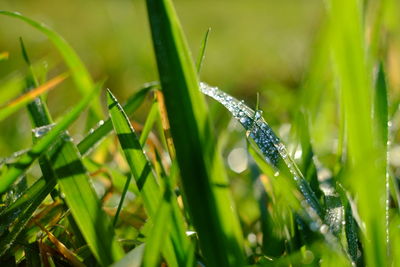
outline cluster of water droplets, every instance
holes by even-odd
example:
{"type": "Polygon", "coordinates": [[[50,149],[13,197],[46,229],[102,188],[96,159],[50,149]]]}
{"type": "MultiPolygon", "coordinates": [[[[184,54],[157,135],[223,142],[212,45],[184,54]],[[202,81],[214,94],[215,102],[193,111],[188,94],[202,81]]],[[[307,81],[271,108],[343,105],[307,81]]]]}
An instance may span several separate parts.
{"type": "Polygon", "coordinates": [[[247,136],[254,140],[268,162],[277,168],[279,157],[282,158],[292,175],[304,197],[314,210],[315,209],[319,214],[319,208],[314,195],[308,184],[304,179],[301,173],[292,159],[289,155],[285,146],[284,145],[275,134],[265,120],[263,119],[261,110],[254,111],[242,102],[217,88],[219,87],[213,87],[203,82],[199,84],[201,92],[213,98],[226,107],[230,111],[234,118],[238,120],[247,131],[247,136]]]}
{"type": "Polygon", "coordinates": [[[213,98],[223,105],[228,109],[235,119],[237,119],[246,130],[248,135],[253,139],[263,154],[270,163],[275,166],[277,165],[279,154],[278,148],[281,143],[277,136],[273,133],[271,129],[262,117],[262,111],[258,110],[256,112],[243,103],[245,101],[240,101],[226,93],[220,90],[216,87],[212,87],[203,82],[199,84],[201,92],[213,98]]]}
{"type": "MultiPolygon", "coordinates": [[[[262,111],[258,110],[254,111],[242,102],[217,88],[219,87],[212,87],[205,83],[201,82],[200,87],[201,92],[211,97],[226,107],[233,116],[246,130],[247,136],[253,139],[267,161],[276,168],[280,158],[284,161],[304,198],[301,202],[302,206],[310,220],[310,228],[315,231],[318,231],[325,236],[329,243],[336,244],[335,237],[327,231],[329,228],[321,219],[322,212],[314,193],[293,160],[289,155],[287,149],[275,134],[262,116],[262,111]]],[[[279,171],[275,174],[279,176],[279,171]]]]}

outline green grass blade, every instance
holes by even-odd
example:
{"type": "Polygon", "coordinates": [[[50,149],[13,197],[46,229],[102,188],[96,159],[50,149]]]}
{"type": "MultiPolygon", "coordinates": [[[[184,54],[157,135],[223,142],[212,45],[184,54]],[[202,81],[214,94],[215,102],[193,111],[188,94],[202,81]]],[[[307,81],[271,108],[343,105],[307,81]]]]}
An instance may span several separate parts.
{"type": "Polygon", "coordinates": [[[129,186],[131,182],[131,175],[129,175],[126,179],[126,181],[122,192],[120,201],[118,205],[116,213],[113,220],[113,227],[115,228],[116,225],[118,220],[119,215],[122,209],[125,197],[127,192],[129,188],[129,186]]]}
{"type": "MultiPolygon", "coordinates": [[[[101,125],[90,133],[78,144],[78,148],[81,154],[81,155],[85,155],[91,151],[97,143],[98,143],[113,130],[111,119],[107,119],[107,120],[97,125],[101,125]]],[[[149,91],[158,85],[158,83],[150,83],[152,84],[147,84],[136,93],[129,98],[127,102],[124,106],[124,109],[129,116],[144,102],[145,98],[149,91]]]]}
{"type": "MultiPolygon", "coordinates": [[[[119,103],[109,90],[107,95],[110,117],[111,119],[127,161],[142,196],[145,208],[150,218],[154,219],[158,208],[161,202],[161,190],[158,184],[151,165],[143,151],[138,138],[135,133],[130,123],[128,118],[119,103]]],[[[171,239],[168,239],[163,248],[163,252],[168,264],[172,266],[181,265],[186,261],[187,255],[183,258],[179,258],[179,247],[176,246],[180,237],[175,234],[171,234],[171,239]],[[174,253],[174,247],[178,250],[174,253]]]]}
{"type": "Polygon", "coordinates": [[[149,236],[147,238],[146,242],[146,246],[144,254],[143,265],[144,266],[154,267],[159,266],[159,258],[163,245],[168,237],[169,228],[170,228],[171,205],[170,203],[171,193],[167,190],[164,195],[157,212],[154,218],[154,223],[149,236]]]}
{"type": "Polygon", "coordinates": [[[364,2],[357,0],[332,0],[327,2],[330,19],[332,58],[336,73],[335,82],[339,85],[341,122],[342,131],[346,133],[348,168],[343,176],[343,183],[350,186],[351,192],[357,199],[357,207],[362,221],[365,226],[365,230],[362,239],[366,264],[370,266],[387,266],[387,248],[385,228],[385,197],[386,185],[385,181],[386,173],[385,163],[386,159],[386,151],[377,143],[380,133],[376,133],[373,116],[373,101],[372,69],[369,63],[370,54],[366,52],[364,17],[364,2]]]}
{"type": "Polygon", "coordinates": [[[204,99],[199,91],[199,84],[195,68],[178,19],[171,1],[167,0],[147,0],[147,6],[153,42],[161,84],[164,95],[178,162],[180,168],[183,187],[188,204],[189,211],[200,240],[200,245],[208,266],[217,266],[240,265],[244,264],[242,233],[234,207],[226,175],[213,139],[210,124],[210,119],[207,113],[204,99]]]}
{"type": "Polygon", "coordinates": [[[58,138],[60,133],[68,128],[69,125],[74,121],[93,99],[97,94],[101,87],[102,86],[98,86],[93,89],[91,93],[86,96],[58,123],[41,139],[25,154],[20,157],[18,161],[9,168],[5,174],[1,177],[0,182],[0,194],[7,190],[10,185],[28,169],[35,159],[36,159],[48,149],[53,142],[58,138]]]}
{"type": "Polygon", "coordinates": [[[208,28],[205,35],[203,40],[201,44],[200,51],[197,60],[197,64],[196,69],[198,74],[200,74],[201,70],[205,57],[205,53],[211,28],[208,28]]]}
{"type": "Polygon", "coordinates": [[[159,110],[158,109],[158,104],[157,102],[153,102],[145,123],[142,130],[139,140],[141,146],[145,146],[144,145],[151,130],[157,118],[159,110]]]}
{"type": "Polygon", "coordinates": [[[156,213],[160,198],[160,190],[151,166],[142,150],[140,143],[127,117],[123,111],[122,108],[109,90],[107,96],[108,102],[107,100],[111,120],[129,165],[134,178],[138,185],[139,190],[142,192],[142,196],[145,204],[145,207],[150,216],[156,213]]]}
{"type": "Polygon", "coordinates": [[[377,131],[380,136],[382,145],[385,147],[387,146],[388,136],[388,96],[386,78],[384,67],[382,63],[381,63],[378,68],[377,81],[376,79],[375,92],[374,115],[376,122],[377,127],[378,127],[377,131]]]}
{"type": "MultiPolygon", "coordinates": [[[[5,11],[0,11],[0,14],[16,18],[25,22],[42,32],[55,46],[61,54],[71,71],[72,76],[75,82],[77,87],[80,91],[83,96],[85,96],[91,92],[95,86],[93,81],[88,71],[82,62],[79,57],[69,44],[59,35],[53,30],[41,23],[37,22],[18,13],[11,12],[5,11]]],[[[98,119],[102,116],[102,111],[100,101],[98,98],[94,97],[91,109],[98,119]]]]}

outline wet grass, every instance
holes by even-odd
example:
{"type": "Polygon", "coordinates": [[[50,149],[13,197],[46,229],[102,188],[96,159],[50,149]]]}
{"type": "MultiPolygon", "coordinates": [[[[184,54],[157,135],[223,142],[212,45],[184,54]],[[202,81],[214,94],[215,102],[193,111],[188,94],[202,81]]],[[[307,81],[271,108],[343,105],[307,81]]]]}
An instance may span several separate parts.
{"type": "MultiPolygon", "coordinates": [[[[57,49],[65,63],[63,68],[37,68],[34,53],[21,39],[21,57],[26,63],[21,76],[6,77],[0,87],[1,119],[9,124],[11,118],[25,114],[30,117],[32,132],[20,130],[17,134],[32,135],[32,145],[3,159],[0,164],[0,263],[9,265],[126,266],[297,266],[395,266],[400,261],[398,163],[393,158],[399,146],[396,122],[398,105],[393,78],[390,38],[383,38],[389,29],[391,1],[370,1],[361,5],[359,1],[327,1],[319,35],[296,101],[291,103],[290,128],[269,121],[269,106],[251,106],[224,92],[224,83],[216,88],[200,82],[212,36],[209,29],[194,54],[198,55],[194,61],[173,3],[169,0],[146,0],[147,12],[159,80],[142,85],[122,106],[112,90],[102,90],[104,80],[95,81],[74,49],[54,30],[21,14],[4,11],[0,13],[19,23],[24,22],[43,33],[57,49]],[[73,84],[70,94],[77,94],[81,99],[72,107],[65,107],[65,114],[53,120],[47,97],[50,89],[71,76],[73,84]],[[84,126],[77,142],[68,130],[76,120],[84,126]],[[143,123],[139,123],[137,112],[142,105],[145,111],[143,123]],[[11,93],[6,89],[23,87],[23,92],[11,93]],[[238,173],[235,164],[246,166],[238,173]],[[106,99],[107,105],[101,107],[101,98],[106,99]]],[[[6,52],[0,51],[1,64],[12,60],[6,52]]],[[[277,98],[269,101],[283,102],[276,91],[277,98]]]]}

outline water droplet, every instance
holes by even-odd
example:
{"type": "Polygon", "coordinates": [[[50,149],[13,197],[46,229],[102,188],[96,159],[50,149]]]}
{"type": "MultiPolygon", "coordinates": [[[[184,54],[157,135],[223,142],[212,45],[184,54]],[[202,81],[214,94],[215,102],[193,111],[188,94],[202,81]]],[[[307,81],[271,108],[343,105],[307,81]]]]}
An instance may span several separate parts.
{"type": "Polygon", "coordinates": [[[322,224],[324,225],[321,225],[319,230],[322,234],[326,234],[328,232],[329,228],[326,224],[322,224]]]}
{"type": "Polygon", "coordinates": [[[39,127],[32,129],[32,133],[33,132],[35,137],[38,138],[42,137],[44,135],[52,129],[56,124],[54,123],[51,124],[39,127]]]}

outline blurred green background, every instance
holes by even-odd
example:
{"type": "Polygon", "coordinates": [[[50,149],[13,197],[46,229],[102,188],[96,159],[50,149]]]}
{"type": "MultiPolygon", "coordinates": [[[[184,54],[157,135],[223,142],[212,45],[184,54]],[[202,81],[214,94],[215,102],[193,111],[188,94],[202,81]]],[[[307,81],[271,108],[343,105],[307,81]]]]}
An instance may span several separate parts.
{"type": "MultiPolygon", "coordinates": [[[[263,0],[207,1],[182,0],[174,1],[194,57],[197,58],[198,51],[206,30],[210,27],[211,31],[201,76],[202,80],[229,92],[255,106],[257,91],[261,96],[261,106],[270,117],[269,121],[273,123],[286,121],[295,100],[309,62],[323,17],[323,2],[316,0],[299,1],[293,0],[263,0]]],[[[29,17],[49,25],[69,42],[83,60],[96,80],[107,78],[106,85],[123,101],[144,83],[157,79],[156,67],[150,37],[145,6],[143,0],[94,1],[90,0],[84,1],[73,0],[65,1],[10,1],[1,1],[0,9],[19,12],[29,17]]],[[[46,63],[50,71],[48,76],[52,77],[64,70],[64,64],[54,48],[42,34],[21,22],[5,17],[0,17],[0,50],[9,52],[9,59],[0,63],[0,79],[5,83],[14,77],[22,76],[26,70],[19,47],[19,37],[23,38],[32,59],[41,69],[46,63]]],[[[0,157],[29,146],[30,137],[25,134],[30,129],[25,110],[0,123],[0,157]]],[[[53,91],[49,93],[49,105],[52,113],[56,116],[61,115],[80,97],[69,80],[60,85],[53,91]]],[[[78,123],[76,133],[82,133],[82,126],[78,123]]],[[[141,112],[145,115],[146,107],[141,112]]]]}

